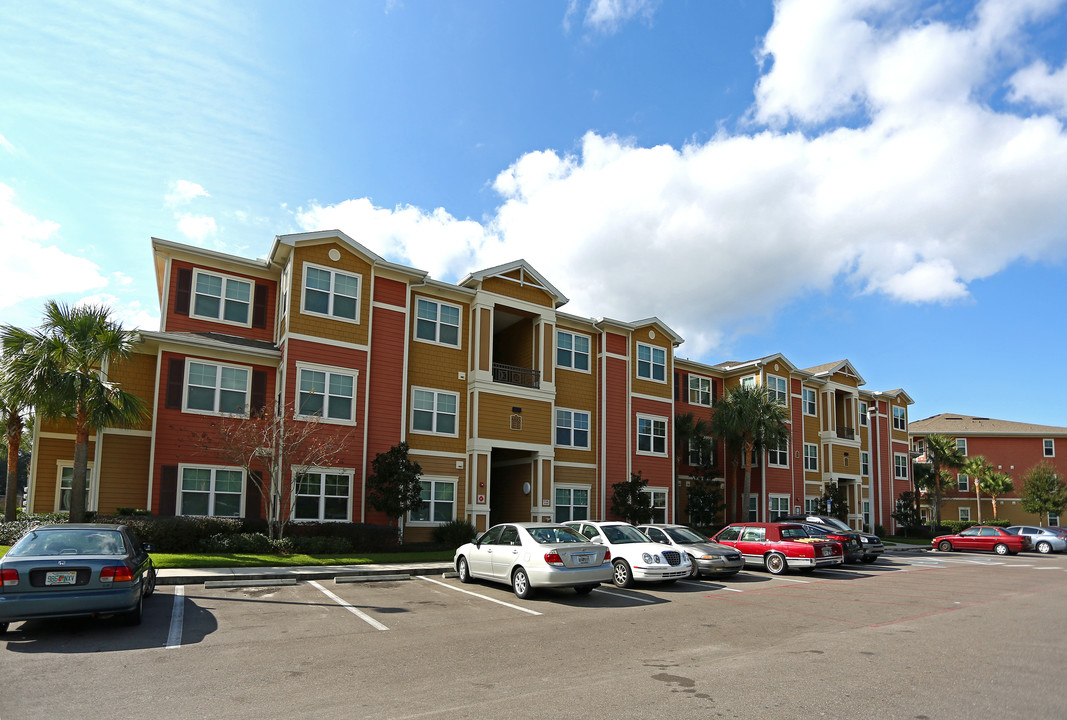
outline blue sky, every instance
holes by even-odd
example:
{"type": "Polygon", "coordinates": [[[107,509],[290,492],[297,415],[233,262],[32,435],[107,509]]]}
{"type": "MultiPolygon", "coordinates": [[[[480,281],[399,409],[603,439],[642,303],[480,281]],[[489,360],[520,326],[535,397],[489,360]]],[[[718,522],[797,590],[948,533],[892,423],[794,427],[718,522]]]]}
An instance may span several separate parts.
{"type": "Polygon", "coordinates": [[[149,238],[153,236],[251,257],[264,256],[276,234],[337,227],[380,254],[455,282],[468,272],[524,257],[572,299],[567,312],[632,320],[657,315],[687,339],[678,354],[712,363],[783,353],[801,368],[848,357],[874,390],[904,387],[913,398],[912,420],[948,411],[1067,427],[1067,384],[1056,380],[1067,350],[1064,296],[1067,265],[1067,10],[1064,0],[911,1],[585,0],[522,2],[368,1],[360,2],[41,2],[0,4],[0,309],[0,321],[33,327],[45,299],[107,302],[129,327],[158,328],[158,309],[149,238]]]}

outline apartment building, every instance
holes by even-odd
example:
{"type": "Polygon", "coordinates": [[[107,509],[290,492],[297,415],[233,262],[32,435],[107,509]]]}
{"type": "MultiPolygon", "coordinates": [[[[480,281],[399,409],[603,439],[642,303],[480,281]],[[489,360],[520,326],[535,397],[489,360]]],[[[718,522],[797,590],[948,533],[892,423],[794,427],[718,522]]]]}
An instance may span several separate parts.
{"type": "MultiPolygon", "coordinates": [[[[1040,463],[1050,463],[1061,476],[1067,476],[1067,427],[1048,426],[951,413],[944,413],[910,423],[909,435],[916,462],[925,462],[925,437],[937,433],[954,439],[963,457],[983,456],[997,471],[1009,474],[1016,488],[1003,497],[997,497],[998,518],[1007,519],[1016,524],[1037,525],[1045,520],[1023,510],[1019,495],[1024,474],[1040,463]]],[[[978,502],[981,502],[981,519],[993,519],[992,499],[987,496],[976,497],[973,479],[961,470],[949,470],[956,483],[943,498],[941,515],[943,520],[977,521],[979,516],[978,502]]],[[[931,508],[929,504],[922,508],[924,520],[930,518],[931,508]]],[[[1061,518],[1053,515],[1049,520],[1052,525],[1060,525],[1061,518]]]]}

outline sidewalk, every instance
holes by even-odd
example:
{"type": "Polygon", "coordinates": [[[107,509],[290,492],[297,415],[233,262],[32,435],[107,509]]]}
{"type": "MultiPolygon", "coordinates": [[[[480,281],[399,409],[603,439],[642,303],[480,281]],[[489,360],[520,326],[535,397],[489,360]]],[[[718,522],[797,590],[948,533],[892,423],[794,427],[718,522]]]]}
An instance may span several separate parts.
{"type": "Polygon", "coordinates": [[[217,581],[235,582],[281,580],[290,581],[301,581],[331,579],[339,577],[362,578],[372,578],[379,575],[387,576],[406,575],[439,575],[455,569],[450,562],[429,562],[423,563],[372,564],[352,565],[270,567],[204,568],[192,569],[157,569],[157,585],[194,585],[217,581]]]}

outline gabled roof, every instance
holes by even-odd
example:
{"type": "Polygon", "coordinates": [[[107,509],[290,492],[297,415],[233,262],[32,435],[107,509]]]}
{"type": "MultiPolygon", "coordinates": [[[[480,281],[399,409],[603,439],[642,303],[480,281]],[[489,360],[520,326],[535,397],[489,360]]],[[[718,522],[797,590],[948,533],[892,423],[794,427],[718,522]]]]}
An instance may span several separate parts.
{"type": "Polygon", "coordinates": [[[841,360],[803,369],[803,371],[809,373],[815,378],[828,378],[834,374],[841,373],[856,378],[858,385],[864,385],[865,381],[848,359],[841,360]]]}
{"type": "Polygon", "coordinates": [[[710,367],[725,373],[734,373],[765,366],[772,362],[778,362],[784,364],[790,372],[795,372],[799,369],[781,353],[774,354],[751,360],[745,361],[728,361],[710,367]]]}
{"type": "Polygon", "coordinates": [[[922,420],[914,421],[909,424],[909,433],[918,435],[941,434],[952,436],[997,435],[1062,436],[1067,435],[1067,427],[1051,426],[1001,420],[992,418],[950,413],[943,413],[922,420]]]}
{"type": "Polygon", "coordinates": [[[529,284],[543,289],[552,296],[556,309],[570,301],[564,295],[524,259],[520,259],[508,263],[470,273],[463,278],[458,284],[462,287],[471,287],[478,284],[491,277],[501,277],[514,281],[508,274],[518,270],[520,276],[519,283],[529,284]]]}
{"type": "Polygon", "coordinates": [[[871,393],[872,396],[879,397],[888,397],[894,399],[903,399],[906,404],[914,404],[914,401],[908,393],[902,389],[896,389],[885,391],[875,391],[871,393]]]}
{"type": "Polygon", "coordinates": [[[350,246],[354,252],[361,255],[374,265],[420,278],[426,278],[428,272],[387,260],[372,251],[365,246],[341,231],[336,229],[281,235],[277,236],[266,261],[273,263],[278,261],[280,252],[287,248],[295,247],[299,243],[336,239],[350,246]]]}

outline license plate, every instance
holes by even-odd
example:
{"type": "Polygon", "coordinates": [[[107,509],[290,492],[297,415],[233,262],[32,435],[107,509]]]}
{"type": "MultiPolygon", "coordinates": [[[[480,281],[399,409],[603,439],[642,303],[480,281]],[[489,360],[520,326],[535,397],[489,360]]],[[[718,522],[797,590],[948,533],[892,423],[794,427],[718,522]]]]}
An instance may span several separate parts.
{"type": "Polygon", "coordinates": [[[589,564],[591,557],[590,555],[576,555],[575,557],[577,564],[589,564]]]}
{"type": "Polygon", "coordinates": [[[828,556],[832,555],[832,548],[824,547],[822,550],[822,555],[824,556],[828,556]]]}
{"type": "Polygon", "coordinates": [[[77,579],[77,571],[65,571],[63,572],[47,572],[45,586],[74,585],[77,579]]]}

